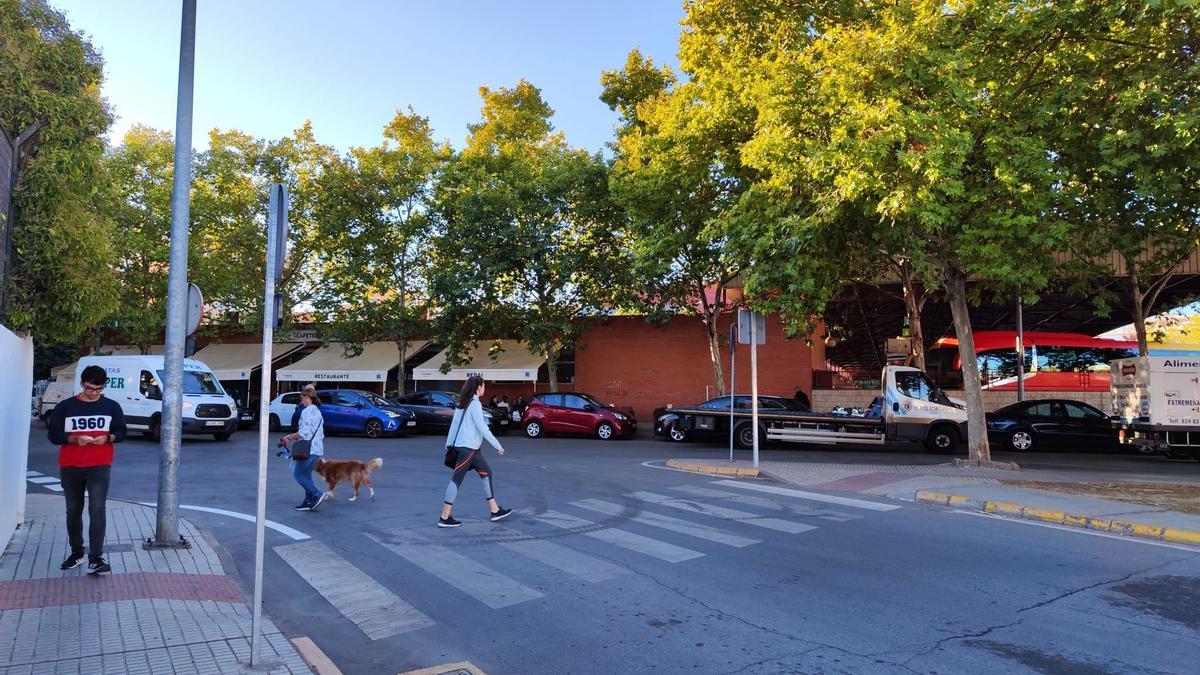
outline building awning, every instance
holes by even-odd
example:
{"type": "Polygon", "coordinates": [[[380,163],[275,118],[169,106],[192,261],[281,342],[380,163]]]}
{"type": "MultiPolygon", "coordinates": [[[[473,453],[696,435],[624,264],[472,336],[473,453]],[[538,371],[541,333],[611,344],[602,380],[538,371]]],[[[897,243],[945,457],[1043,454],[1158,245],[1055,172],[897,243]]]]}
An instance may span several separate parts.
{"type": "Polygon", "coordinates": [[[468,364],[453,368],[443,374],[440,369],[446,361],[448,349],[440,352],[424,364],[414,369],[413,380],[465,380],[470,374],[480,374],[487,381],[515,381],[536,382],[540,366],[546,362],[542,355],[531,355],[525,343],[513,340],[501,340],[503,351],[493,360],[489,355],[492,342],[482,343],[467,353],[468,364]]]}
{"type": "MultiPolygon", "coordinates": [[[[262,343],[213,343],[197,351],[192,358],[206,364],[221,381],[249,380],[253,370],[262,367],[262,343]]],[[[273,344],[273,359],[282,358],[302,348],[304,343],[285,342],[273,344]]]]}
{"type": "MultiPolygon", "coordinates": [[[[299,361],[277,371],[277,381],[323,382],[386,382],[388,371],[399,366],[400,360],[396,342],[376,342],[363,344],[363,350],[358,356],[346,357],[343,343],[329,343],[299,361]]],[[[414,341],[407,346],[405,358],[409,358],[427,344],[421,341],[414,341]]]]}
{"type": "MultiPolygon", "coordinates": [[[[104,356],[109,355],[122,356],[141,355],[139,347],[135,345],[102,345],[88,355],[97,356],[104,356]]],[[[77,361],[71,363],[53,367],[50,372],[50,378],[67,382],[74,382],[77,361]]],[[[150,355],[164,355],[165,345],[152,345],[150,349],[150,355]]]]}

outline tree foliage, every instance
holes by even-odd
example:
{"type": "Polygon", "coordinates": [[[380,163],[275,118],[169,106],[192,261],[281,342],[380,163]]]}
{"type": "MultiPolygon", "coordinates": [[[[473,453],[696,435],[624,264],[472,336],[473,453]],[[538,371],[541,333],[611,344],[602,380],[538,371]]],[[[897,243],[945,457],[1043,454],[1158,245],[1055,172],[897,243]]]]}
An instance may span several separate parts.
{"type": "Polygon", "coordinates": [[[89,42],[71,29],[65,18],[41,0],[0,0],[0,124],[13,138],[33,122],[41,124],[13,193],[16,216],[13,232],[14,253],[10,307],[6,322],[15,327],[29,329],[40,342],[71,342],[95,325],[117,305],[117,283],[112,268],[111,225],[96,212],[95,199],[103,146],[102,136],[111,121],[99,91],[103,63],[89,42]]]}
{"type": "Polygon", "coordinates": [[[435,334],[451,347],[450,363],[462,358],[468,345],[503,337],[521,339],[533,352],[547,358],[552,389],[557,389],[556,361],[559,354],[577,342],[584,317],[608,311],[622,270],[620,237],[612,226],[613,213],[607,191],[607,168],[602,158],[568,146],[563,135],[552,130],[552,111],[537,88],[523,80],[515,88],[482,89],[482,121],[471,126],[465,148],[449,162],[436,188],[438,235],[433,242],[434,264],[430,274],[430,292],[436,303],[435,334]]]}

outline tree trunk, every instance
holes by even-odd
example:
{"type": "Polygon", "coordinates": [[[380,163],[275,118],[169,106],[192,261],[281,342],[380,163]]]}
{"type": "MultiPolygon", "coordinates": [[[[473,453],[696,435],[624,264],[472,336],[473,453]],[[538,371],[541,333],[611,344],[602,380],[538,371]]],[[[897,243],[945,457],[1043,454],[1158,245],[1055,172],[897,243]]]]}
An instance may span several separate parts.
{"type": "Polygon", "coordinates": [[[962,271],[949,265],[943,265],[943,273],[947,298],[951,308],[956,335],[958,339],[967,408],[969,457],[974,460],[991,461],[986,428],[984,405],[968,305],[966,287],[966,276],[962,271]]]}
{"type": "Polygon", "coordinates": [[[1149,356],[1146,324],[1146,309],[1144,305],[1145,293],[1141,285],[1141,281],[1135,263],[1127,258],[1127,267],[1129,271],[1129,280],[1131,295],[1129,303],[1138,343],[1139,356],[1149,356]]]}
{"type": "Polygon", "coordinates": [[[903,289],[903,294],[913,345],[912,352],[915,366],[922,370],[926,370],[921,313],[924,302],[924,298],[918,295],[915,282],[912,276],[911,264],[904,262],[899,265],[903,289]]]}
{"type": "Polygon", "coordinates": [[[720,332],[717,326],[719,311],[706,314],[704,322],[707,334],[710,352],[710,359],[712,363],[717,396],[724,396],[726,391],[721,358],[722,352],[720,341],[720,332]]]}
{"type": "Polygon", "coordinates": [[[558,392],[557,365],[558,350],[549,350],[546,354],[546,359],[548,371],[549,387],[551,392],[558,392]]]}
{"type": "Polygon", "coordinates": [[[402,337],[397,343],[399,353],[398,386],[399,395],[403,396],[406,392],[405,352],[407,351],[408,340],[402,337]]]}

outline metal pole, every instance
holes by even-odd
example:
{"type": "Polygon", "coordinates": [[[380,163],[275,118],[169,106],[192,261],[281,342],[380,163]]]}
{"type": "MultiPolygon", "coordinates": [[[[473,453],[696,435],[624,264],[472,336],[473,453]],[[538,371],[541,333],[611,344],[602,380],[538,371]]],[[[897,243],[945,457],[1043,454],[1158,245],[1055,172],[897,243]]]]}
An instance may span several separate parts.
{"type": "Polygon", "coordinates": [[[1025,401],[1024,368],[1024,338],[1023,315],[1023,303],[1019,288],[1018,290],[1017,297],[1016,315],[1017,325],[1017,334],[1015,347],[1017,351],[1017,401],[1025,401]]]}
{"type": "Polygon", "coordinates": [[[162,434],[157,506],[156,546],[178,546],[178,497],[179,455],[182,427],[182,388],[188,293],[187,271],[188,259],[189,193],[191,178],[191,144],[195,48],[196,0],[182,0],[182,11],[171,220],[165,362],[163,405],[160,430],[162,434]]]}
{"type": "Polygon", "coordinates": [[[759,419],[757,368],[757,315],[751,314],[751,343],[752,413],[753,435],[753,468],[759,468],[759,427],[758,423],[759,419]]]}
{"type": "Polygon", "coordinates": [[[730,327],[730,348],[731,362],[730,369],[731,373],[730,396],[730,415],[729,426],[730,430],[729,453],[729,462],[734,461],[734,413],[736,389],[736,352],[735,348],[736,340],[736,318],[730,327]]]}
{"type": "Polygon", "coordinates": [[[287,243],[278,241],[277,227],[282,198],[281,191],[272,184],[269,203],[265,284],[263,300],[262,357],[260,393],[259,430],[259,458],[257,492],[255,561],[252,631],[251,668],[259,665],[265,530],[266,491],[269,444],[269,426],[266,422],[269,418],[270,385],[272,370],[274,314],[275,310],[275,268],[277,261],[276,247],[287,243]]]}

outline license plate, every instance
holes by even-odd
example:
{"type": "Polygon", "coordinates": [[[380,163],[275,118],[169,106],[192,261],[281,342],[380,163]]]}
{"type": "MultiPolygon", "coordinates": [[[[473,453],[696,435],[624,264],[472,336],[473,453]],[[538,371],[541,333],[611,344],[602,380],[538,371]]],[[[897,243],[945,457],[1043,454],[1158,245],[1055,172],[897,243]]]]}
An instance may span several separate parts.
{"type": "Polygon", "coordinates": [[[509,421],[507,420],[501,420],[500,423],[503,426],[505,426],[509,424],[509,421]]]}
{"type": "Polygon", "coordinates": [[[222,427],[225,423],[222,421],[207,421],[204,425],[211,427],[222,427]]]}
{"type": "Polygon", "coordinates": [[[418,422],[414,421],[411,420],[406,423],[406,426],[416,426],[418,422]]]}

